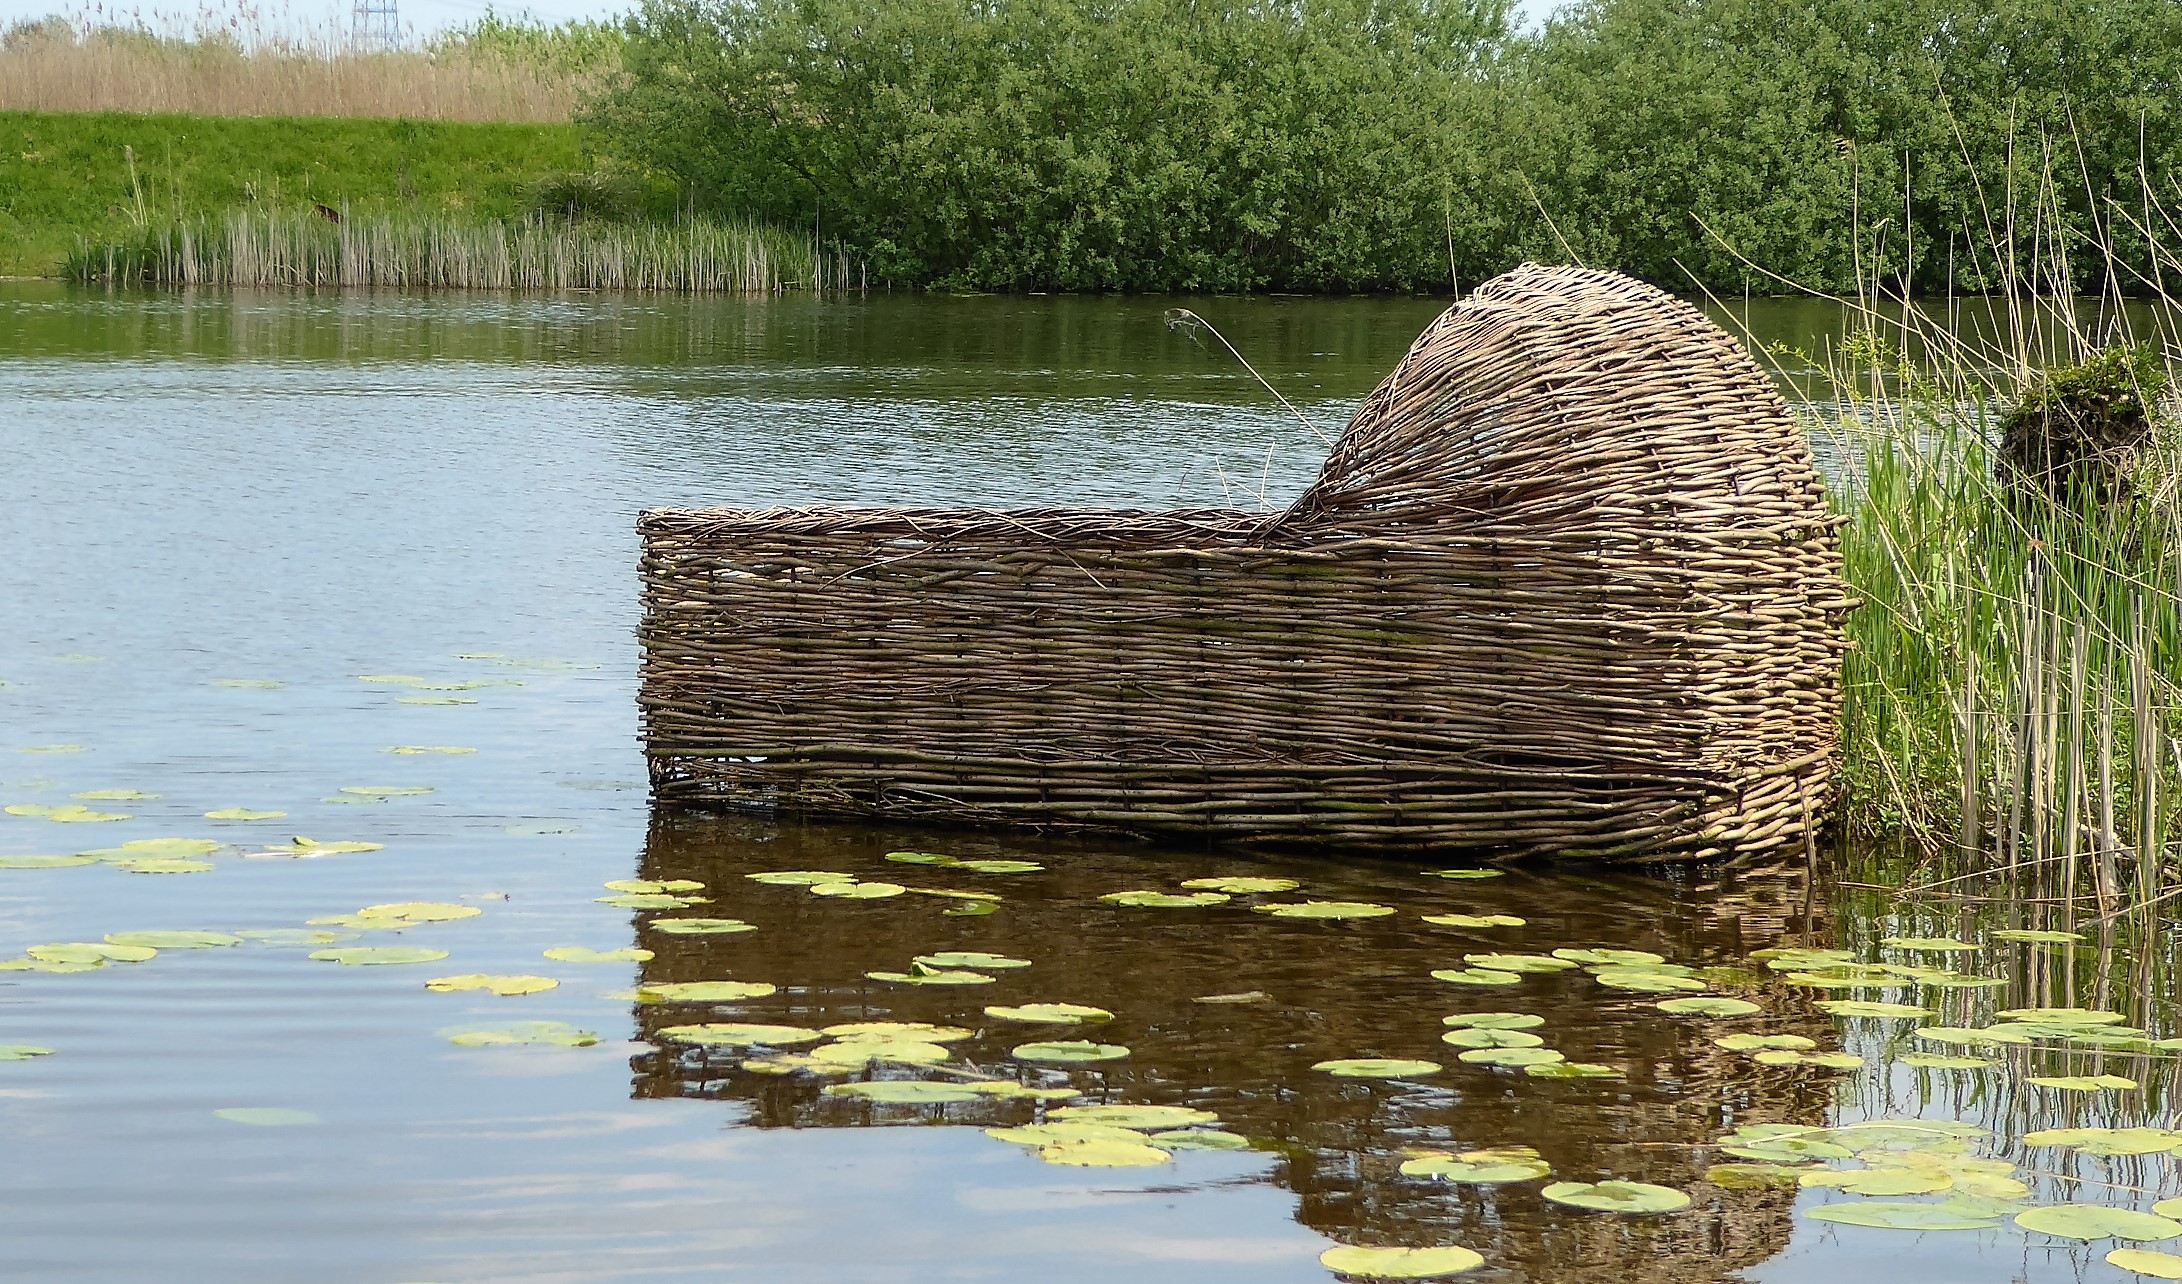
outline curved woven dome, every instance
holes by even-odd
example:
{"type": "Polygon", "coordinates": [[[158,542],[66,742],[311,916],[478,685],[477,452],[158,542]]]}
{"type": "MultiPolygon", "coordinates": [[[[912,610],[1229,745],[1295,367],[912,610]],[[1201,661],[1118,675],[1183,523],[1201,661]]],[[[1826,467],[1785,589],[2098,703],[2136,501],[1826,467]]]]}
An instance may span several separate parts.
{"type": "Polygon", "coordinates": [[[1674,859],[1760,852],[1799,838],[1823,804],[1835,749],[1843,595],[1834,527],[1805,442],[1770,383],[1734,342],[1686,304],[1623,276],[1577,269],[1526,267],[1491,282],[1438,318],[1359,411],[1314,484],[1287,513],[885,509],[667,510],[644,514],[644,722],[659,800],[1006,824],[1109,826],[1230,841],[1674,859]]]}

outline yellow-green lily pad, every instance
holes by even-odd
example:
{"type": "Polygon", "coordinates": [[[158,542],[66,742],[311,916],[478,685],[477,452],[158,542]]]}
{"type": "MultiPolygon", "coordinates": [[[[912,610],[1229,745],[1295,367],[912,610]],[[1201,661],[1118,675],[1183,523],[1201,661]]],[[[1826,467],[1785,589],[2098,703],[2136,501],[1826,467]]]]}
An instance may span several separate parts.
{"type": "Polygon", "coordinates": [[[1498,913],[1486,914],[1445,913],[1421,915],[1423,921],[1439,925],[1461,928],[1479,929],[1495,927],[1519,927],[1527,925],[1527,920],[1518,916],[1498,913]]]}
{"type": "Polygon", "coordinates": [[[650,1003],[682,1002],[707,1003],[735,1002],[771,996],[778,991],[776,985],[765,983],[721,980],[649,984],[638,987],[637,996],[639,1002],[650,1003]]]}
{"type": "Polygon", "coordinates": [[[205,818],[220,821],[259,821],[284,818],[288,813],[278,810],[255,810],[237,807],[204,813],[205,818]]]}
{"type": "Polygon", "coordinates": [[[378,947],[339,947],[316,951],[308,956],[313,960],[333,962],[349,966],[418,964],[442,960],[450,956],[446,951],[416,946],[382,946],[378,947]]]}
{"type": "Polygon", "coordinates": [[[1443,1025],[1450,1027],[1493,1030],[1523,1030],[1535,1028],[1544,1024],[1544,1018],[1529,1013],[1501,1011],[1449,1015],[1443,1018],[1443,1025]]]}
{"type": "Polygon", "coordinates": [[[873,1039],[941,1044],[960,1041],[972,1037],[975,1032],[966,1028],[920,1022],[869,1021],[828,1025],[821,1032],[829,1037],[846,1040],[873,1039]]]}
{"type": "Polygon", "coordinates": [[[2065,1076],[2028,1076],[2025,1081],[2035,1086],[2062,1091],[2079,1092],[2095,1092],[2105,1090],[2137,1090],[2140,1086],[2136,1080],[2113,1074],[2065,1076]]]}
{"type": "Polygon", "coordinates": [[[411,756],[418,755],[464,755],[478,752],[474,747],[452,746],[425,746],[404,745],[385,748],[382,752],[399,755],[411,756]]]}
{"type": "Polygon", "coordinates": [[[1372,1247],[1343,1245],[1325,1250],[1320,1257],[1320,1264],[1339,1274],[1368,1279],[1432,1279],[1462,1274],[1483,1264],[1485,1259],[1478,1253],[1460,1246],[1418,1247],[1372,1247]]]}
{"type": "Polygon", "coordinates": [[[1999,1217],[1944,1203],[1916,1203],[1859,1200],[1825,1205],[1808,1210],[1806,1216],[1816,1220],[1874,1228],[1916,1231],[1987,1230],[1999,1226],[1999,1217]]]}
{"type": "Polygon", "coordinates": [[[621,879],[605,882],[603,886],[605,890],[622,893],[641,894],[679,894],[705,890],[706,885],[702,882],[684,879],[665,880],[621,879]]]}
{"type": "Polygon", "coordinates": [[[1070,1003],[1034,1003],[1014,1006],[989,1006],[984,1009],[985,1015],[1000,1020],[1015,1022],[1070,1025],[1112,1021],[1114,1014],[1102,1008],[1070,1003]]]}
{"type": "Polygon", "coordinates": [[[1311,1068],[1342,1078],[1388,1079],[1421,1077],[1439,1073],[1443,1067],[1437,1062],[1414,1059],[1384,1058],[1354,1058],[1322,1061],[1314,1064],[1311,1068]]]}
{"type": "Polygon", "coordinates": [[[652,918],[648,923],[649,929],[668,934],[683,935],[738,934],[757,930],[754,924],[734,919],[695,917],[652,918]]]}
{"type": "Polygon", "coordinates": [[[1267,894],[1293,891],[1301,885],[1297,880],[1271,877],[1229,876],[1196,878],[1183,881],[1180,885],[1185,889],[1214,891],[1237,895],[1267,894]]]}
{"type": "Polygon", "coordinates": [[[659,1032],[660,1036],[673,1041],[704,1045],[789,1047],[816,1042],[823,1037],[820,1031],[799,1026],[755,1023],[700,1023],[664,1027],[659,1032]]]}
{"type": "Polygon", "coordinates": [[[208,862],[184,859],[162,858],[119,860],[110,862],[117,868],[129,873],[159,875],[194,874],[212,871],[217,867],[208,862]]]}
{"type": "Polygon", "coordinates": [[[1226,903],[1231,899],[1227,894],[1216,892],[1172,893],[1153,890],[1134,890],[1106,894],[1097,898],[1100,902],[1119,906],[1153,908],[1196,908],[1226,903]]]}
{"type": "Polygon", "coordinates": [[[584,964],[621,963],[648,961],[654,957],[654,952],[645,949],[629,947],[603,951],[579,946],[562,946],[545,949],[542,956],[553,961],[584,964]]]}
{"type": "Polygon", "coordinates": [[[887,971],[871,971],[864,974],[868,979],[897,984],[947,986],[981,985],[993,983],[996,977],[969,970],[934,968],[913,962],[911,970],[905,972],[887,971]]]}
{"type": "Polygon", "coordinates": [[[0,1044],[0,1061],[25,1061],[38,1057],[54,1055],[55,1049],[37,1045],[11,1044],[0,1044]]]}
{"type": "Polygon", "coordinates": [[[2160,1251],[2124,1248],[2111,1251],[2105,1255],[2105,1261],[2118,1269],[2153,1278],[2167,1280],[2182,1280],[2182,1256],[2160,1251]]]}
{"type": "Polygon", "coordinates": [[[1453,1153],[1433,1152],[1410,1159],[1401,1164],[1399,1171],[1406,1176],[1425,1177],[1458,1184],[1500,1184],[1532,1180],[1550,1176],[1550,1166],[1532,1149],[1525,1147],[1453,1153]]]}
{"type": "Polygon", "coordinates": [[[586,1047],[600,1043],[598,1034],[555,1021],[531,1021],[492,1026],[451,1027],[439,1033],[458,1047],[533,1046],[586,1047]]]}
{"type": "Polygon", "coordinates": [[[1687,997],[1659,1001],[1652,1006],[1668,1015],[1711,1017],[1736,1017],[1760,1014],[1763,1010],[1760,1005],[1741,999],[1718,997],[1687,997]]]}
{"type": "Polygon", "coordinates": [[[1037,1154],[1045,1163],[1069,1166],[1111,1168],[1153,1166],[1170,1162],[1172,1157],[1170,1153],[1139,1140],[1127,1143],[1100,1140],[1058,1142],[1040,1149],[1037,1154]]]}
{"type": "Polygon", "coordinates": [[[744,875],[748,880],[771,885],[794,886],[808,886],[855,881],[854,876],[837,872],[804,870],[788,870],[755,873],[744,875]]]}
{"type": "Polygon", "coordinates": [[[1628,1214],[1662,1214],[1676,1212],[1688,1207],[1692,1201],[1686,1193],[1671,1188],[1639,1182],[1608,1180],[1596,1183],[1560,1182],[1549,1184],[1540,1191],[1541,1196],[1551,1202],[1594,1211],[1628,1214]]]}
{"type": "Polygon", "coordinates": [[[73,799],[85,801],[149,801],[161,799],[161,795],[133,789],[106,789],[78,792],[70,795],[73,799]]]}
{"type": "Polygon", "coordinates": [[[1922,952],[1973,952],[1979,947],[1974,944],[1950,937],[1909,937],[1895,936],[1883,939],[1879,944],[1900,949],[1922,952]]]}
{"type": "Polygon", "coordinates": [[[1430,973],[1433,978],[1448,983],[1483,987],[1512,986],[1520,983],[1522,977],[1518,974],[1487,969],[1468,968],[1436,970],[1430,973]]]}
{"type": "Polygon", "coordinates": [[[1815,1005],[1831,1015],[1860,1018],[1923,1018],[1937,1016],[1935,1012],[1917,1005],[1854,1000],[1822,1000],[1815,1005]]]}
{"type": "Polygon", "coordinates": [[[1217,1122],[1219,1117],[1215,1112],[1183,1106],[1161,1105],[1102,1104],[1098,1105],[1060,1107],[1047,1113],[1049,1118],[1079,1123],[1142,1131],[1173,1129],[1217,1122]]]}
{"type": "Polygon", "coordinates": [[[457,992],[482,991],[503,997],[510,997],[547,991],[559,987],[558,979],[535,975],[480,974],[464,974],[431,979],[425,982],[425,988],[437,992],[457,992]]]}
{"type": "Polygon", "coordinates": [[[1101,1062],[1126,1058],[1130,1050],[1124,1046],[1080,1040],[1035,1042],[1018,1045],[1011,1050],[1011,1055],[1020,1060],[1042,1063],[1076,1064],[1101,1062]]]}
{"type": "Polygon", "coordinates": [[[902,895],[907,889],[902,885],[884,882],[835,882],[810,885],[808,889],[812,894],[824,897],[847,899],[884,899],[902,895]]]}
{"type": "Polygon", "coordinates": [[[206,949],[238,946],[244,938],[238,934],[192,930],[140,930],[111,933],[103,938],[108,944],[166,950],[206,949]]]}
{"type": "Polygon", "coordinates": [[[1288,919],[1332,920],[1389,916],[1397,913],[1395,907],[1363,902],[1333,901],[1305,901],[1307,902],[1260,905],[1253,907],[1255,912],[1288,919]]]}
{"type": "Polygon", "coordinates": [[[2136,1210],[2085,1204],[2064,1204],[2029,1208],[2015,1216],[2015,1223],[2023,1229],[2058,1237],[2086,1241],[2107,1238],[2117,1238],[2140,1242],[2154,1242],[2182,1237],[2182,1223],[2156,1214],[2136,1210]]]}
{"type": "Polygon", "coordinates": [[[984,1096],[966,1084],[903,1080],[882,1080],[831,1085],[822,1090],[825,1095],[855,1098],[881,1104],[914,1105],[959,1103],[980,1100],[984,1096]]]}
{"type": "Polygon", "coordinates": [[[913,962],[932,968],[966,968],[989,971],[1022,969],[1032,966],[1032,961],[979,951],[947,951],[938,953],[917,956],[913,962]]]}
{"type": "Polygon", "coordinates": [[[98,863],[98,858],[90,855],[18,855],[14,856],[0,856],[0,869],[52,869],[80,867],[98,863]]]}

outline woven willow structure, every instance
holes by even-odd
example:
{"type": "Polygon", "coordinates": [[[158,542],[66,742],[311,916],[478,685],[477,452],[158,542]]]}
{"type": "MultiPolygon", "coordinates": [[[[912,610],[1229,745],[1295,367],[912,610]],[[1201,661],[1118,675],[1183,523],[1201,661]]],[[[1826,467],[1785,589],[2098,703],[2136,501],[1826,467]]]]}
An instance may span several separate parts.
{"type": "Polygon", "coordinates": [[[979,823],[1103,826],[1216,840],[1412,851],[1472,846],[1507,853],[1674,859],[1748,855],[1798,840],[1823,807],[1836,748],[1843,587],[1833,519],[1802,435],[1766,377],[1729,337],[1673,297],[1613,273],[1528,266],[1492,281],[1437,319],[1356,414],[1316,481],[1287,512],[871,509],[663,510],[643,514],[643,725],[657,800],[979,823]]]}

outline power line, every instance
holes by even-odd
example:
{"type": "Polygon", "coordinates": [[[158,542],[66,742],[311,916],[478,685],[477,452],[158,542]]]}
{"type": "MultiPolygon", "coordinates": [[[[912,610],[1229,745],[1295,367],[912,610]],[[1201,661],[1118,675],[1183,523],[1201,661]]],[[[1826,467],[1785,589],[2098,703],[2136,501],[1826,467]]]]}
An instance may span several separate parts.
{"type": "Polygon", "coordinates": [[[361,49],[391,50],[400,44],[400,27],[396,0],[353,0],[352,15],[353,39],[361,49]]]}

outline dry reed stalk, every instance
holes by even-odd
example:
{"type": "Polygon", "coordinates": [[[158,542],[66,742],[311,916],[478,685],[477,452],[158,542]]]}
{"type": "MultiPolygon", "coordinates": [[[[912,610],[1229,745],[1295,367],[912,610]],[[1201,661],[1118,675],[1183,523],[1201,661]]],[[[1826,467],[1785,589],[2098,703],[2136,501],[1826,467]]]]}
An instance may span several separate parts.
{"type": "Polygon", "coordinates": [[[375,53],[280,48],[251,51],[220,43],[167,40],[46,39],[0,48],[0,111],[175,113],[236,116],[391,118],[479,122],[567,122],[596,79],[488,56],[410,51],[375,53]]]}

